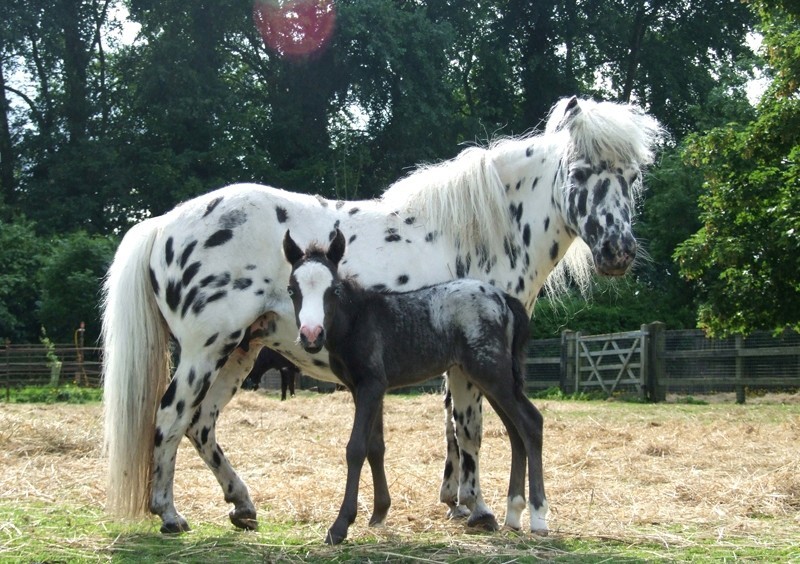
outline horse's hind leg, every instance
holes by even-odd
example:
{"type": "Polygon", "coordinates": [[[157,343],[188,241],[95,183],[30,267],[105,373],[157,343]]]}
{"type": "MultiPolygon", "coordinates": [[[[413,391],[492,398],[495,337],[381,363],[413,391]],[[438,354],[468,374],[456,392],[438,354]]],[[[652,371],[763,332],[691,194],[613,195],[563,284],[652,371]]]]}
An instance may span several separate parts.
{"type": "Polygon", "coordinates": [[[460,456],[453,418],[452,403],[452,395],[450,391],[447,376],[445,376],[445,395],[444,399],[445,415],[446,457],[444,470],[440,492],[440,501],[448,506],[447,518],[460,518],[469,516],[469,509],[462,505],[458,505],[458,495],[460,471],[460,456]]]}
{"type": "MultiPolygon", "coordinates": [[[[509,420],[524,444],[528,462],[530,530],[537,534],[546,535],[548,531],[546,519],[548,507],[545,495],[543,476],[542,449],[543,431],[543,419],[540,413],[522,391],[511,386],[496,386],[492,389],[486,389],[487,397],[492,397],[492,402],[498,414],[504,413],[503,421],[509,420]]],[[[513,504],[509,498],[509,510],[513,504]]],[[[493,380],[491,384],[497,384],[497,380],[493,380]]],[[[511,428],[508,434],[511,438],[511,428]]]]}
{"type": "Polygon", "coordinates": [[[231,354],[201,403],[194,412],[192,422],[186,434],[206,464],[214,474],[223,491],[225,501],[235,505],[229,514],[230,520],[237,528],[255,530],[257,526],[256,510],[249,494],[248,488],[232,467],[216,440],[215,431],[218,416],[231,399],[252,367],[260,347],[252,347],[247,351],[237,347],[231,354]]]}
{"type": "Polygon", "coordinates": [[[521,515],[526,506],[525,499],[525,476],[527,460],[525,443],[519,433],[514,422],[505,411],[498,405],[493,396],[486,394],[488,400],[506,428],[511,446],[511,465],[507,501],[507,510],[504,525],[514,530],[521,530],[521,515]]]}
{"type": "Polygon", "coordinates": [[[458,497],[459,503],[467,506],[471,512],[467,524],[472,527],[479,527],[488,530],[498,530],[499,526],[493,513],[483,500],[480,484],[479,459],[482,435],[482,396],[480,390],[469,382],[460,369],[454,367],[449,371],[448,380],[452,401],[452,412],[458,446],[460,453],[460,468],[458,497]]]}
{"type": "Polygon", "coordinates": [[[175,509],[173,491],[176,455],[179,443],[190,424],[190,418],[195,408],[203,399],[209,386],[213,382],[216,371],[211,361],[192,358],[184,351],[171,382],[163,396],[156,417],[156,429],[154,439],[153,462],[153,479],[151,487],[150,511],[162,518],[162,533],[179,533],[189,530],[188,522],[175,509]]]}
{"type": "Polygon", "coordinates": [[[384,463],[385,447],[383,427],[383,400],[381,400],[379,409],[375,417],[369,438],[367,456],[373,478],[374,498],[374,510],[369,522],[370,526],[375,526],[383,524],[391,504],[391,501],[386,478],[384,463]]]}

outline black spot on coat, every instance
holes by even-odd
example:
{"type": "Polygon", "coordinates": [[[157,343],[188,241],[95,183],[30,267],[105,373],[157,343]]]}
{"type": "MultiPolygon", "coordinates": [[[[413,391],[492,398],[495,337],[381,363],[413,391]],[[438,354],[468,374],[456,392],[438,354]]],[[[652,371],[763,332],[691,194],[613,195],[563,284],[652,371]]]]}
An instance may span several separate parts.
{"type": "Polygon", "coordinates": [[[196,239],[190,243],[184,250],[181,255],[179,262],[180,268],[184,268],[197,243],[196,239]]]}
{"type": "Polygon", "coordinates": [[[165,247],[165,257],[167,266],[170,266],[174,258],[173,239],[172,237],[169,237],[166,242],[165,247]]]}
{"type": "Polygon", "coordinates": [[[210,248],[222,245],[229,241],[233,237],[233,233],[231,229],[220,229],[209,237],[205,242],[204,245],[205,248],[210,248]]]}
{"type": "Polygon", "coordinates": [[[203,216],[204,217],[208,216],[219,204],[223,199],[223,198],[224,197],[220,196],[213,200],[207,205],[206,210],[203,216]]]}

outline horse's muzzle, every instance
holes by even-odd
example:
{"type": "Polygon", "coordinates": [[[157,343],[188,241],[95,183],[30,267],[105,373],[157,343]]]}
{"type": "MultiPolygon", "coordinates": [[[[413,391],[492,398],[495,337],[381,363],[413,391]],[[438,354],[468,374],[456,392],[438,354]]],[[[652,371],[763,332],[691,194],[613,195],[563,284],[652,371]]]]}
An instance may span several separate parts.
{"type": "Polygon", "coordinates": [[[593,258],[596,270],[599,275],[606,276],[624,276],[633,263],[637,253],[637,244],[635,239],[630,235],[624,236],[605,240],[598,251],[593,251],[593,258]]]}
{"type": "Polygon", "coordinates": [[[325,343],[325,329],[321,326],[312,327],[302,326],[300,328],[300,343],[304,350],[313,354],[319,352],[323,347],[325,343]]]}

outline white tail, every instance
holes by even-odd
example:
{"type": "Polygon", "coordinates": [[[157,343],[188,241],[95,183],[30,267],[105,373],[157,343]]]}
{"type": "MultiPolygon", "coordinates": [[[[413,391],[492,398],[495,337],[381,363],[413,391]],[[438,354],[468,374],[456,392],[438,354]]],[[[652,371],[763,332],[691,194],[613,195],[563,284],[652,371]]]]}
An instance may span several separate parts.
{"type": "Polygon", "coordinates": [[[105,426],[104,449],[108,457],[107,510],[122,517],[136,517],[144,514],[149,506],[156,409],[168,383],[170,366],[169,331],[156,303],[149,272],[149,261],[155,237],[158,231],[158,217],[135,225],[123,238],[107,275],[104,286],[103,338],[104,350],[104,408],[105,426]]]}

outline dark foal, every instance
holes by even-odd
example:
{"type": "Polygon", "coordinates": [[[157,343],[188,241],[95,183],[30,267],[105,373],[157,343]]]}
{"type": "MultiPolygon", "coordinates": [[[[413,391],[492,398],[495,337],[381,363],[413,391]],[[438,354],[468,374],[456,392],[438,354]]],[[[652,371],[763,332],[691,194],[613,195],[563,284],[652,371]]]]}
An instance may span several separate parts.
{"type": "MultiPolygon", "coordinates": [[[[346,453],[348,471],[344,498],[338,516],[326,535],[326,542],[336,544],[346,538],[348,528],[356,518],[359,478],[365,458],[369,461],[373,477],[375,506],[369,525],[382,524],[391,504],[384,468],[383,401],[386,390],[422,382],[457,365],[466,379],[486,396],[508,431],[512,452],[506,525],[518,530],[525,505],[525,471],[529,468],[531,531],[546,534],[547,503],[545,498],[542,471],[542,416],[523,393],[525,351],[529,335],[529,318],[520,301],[481,281],[462,279],[404,293],[366,290],[350,279],[339,279],[338,266],[346,248],[343,234],[337,229],[328,251],[315,247],[302,251],[286,231],[283,251],[292,268],[289,289],[294,307],[301,346],[312,354],[326,347],[334,374],[350,389],[355,401],[355,420],[346,453]]],[[[475,465],[473,460],[462,457],[461,466],[475,465]]]]}
{"type": "Polygon", "coordinates": [[[259,388],[261,378],[269,369],[275,369],[279,371],[281,379],[281,400],[285,400],[287,396],[287,390],[292,398],[295,396],[295,381],[300,372],[299,368],[280,354],[264,346],[259,353],[251,370],[245,379],[242,384],[242,388],[254,390],[259,388]]]}

